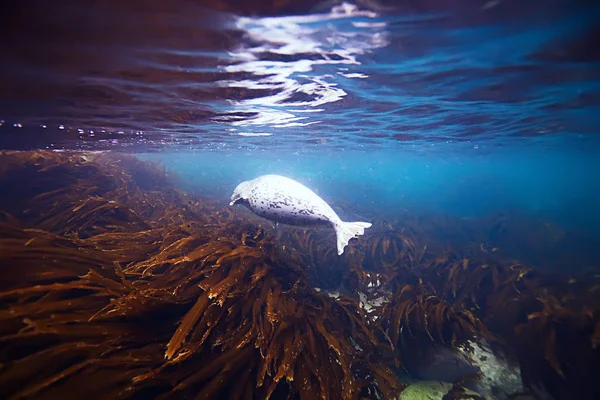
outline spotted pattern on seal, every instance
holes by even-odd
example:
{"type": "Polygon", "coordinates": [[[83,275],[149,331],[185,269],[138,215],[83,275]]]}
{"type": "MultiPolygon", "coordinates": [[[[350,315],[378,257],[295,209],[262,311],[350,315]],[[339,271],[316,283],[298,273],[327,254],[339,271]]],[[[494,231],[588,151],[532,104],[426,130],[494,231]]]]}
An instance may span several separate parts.
{"type": "MultiPolygon", "coordinates": [[[[279,182],[265,179],[254,183],[245,194],[250,208],[258,215],[274,221],[291,225],[331,225],[332,221],[332,214],[336,217],[335,213],[328,213],[330,209],[326,203],[320,204],[315,202],[313,196],[306,197],[300,196],[295,197],[291,194],[281,190],[274,185],[279,182]]],[[[322,201],[318,196],[314,195],[318,200],[322,201]]]]}

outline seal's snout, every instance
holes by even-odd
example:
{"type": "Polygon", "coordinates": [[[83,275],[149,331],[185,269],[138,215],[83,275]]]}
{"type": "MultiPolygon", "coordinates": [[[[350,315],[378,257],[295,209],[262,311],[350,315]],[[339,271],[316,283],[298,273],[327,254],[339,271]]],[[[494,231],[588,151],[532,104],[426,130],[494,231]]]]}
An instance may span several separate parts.
{"type": "Polygon", "coordinates": [[[232,206],[239,202],[243,200],[243,197],[238,189],[236,187],[236,189],[232,195],[231,197],[230,206],[232,206]]]}
{"type": "Polygon", "coordinates": [[[230,206],[232,206],[236,204],[247,205],[248,203],[247,199],[242,196],[234,196],[236,197],[232,197],[232,199],[230,203],[230,206]]]}
{"type": "Polygon", "coordinates": [[[244,201],[245,197],[243,194],[244,193],[244,189],[247,185],[247,182],[241,182],[235,189],[231,197],[230,207],[236,204],[244,201]]]}

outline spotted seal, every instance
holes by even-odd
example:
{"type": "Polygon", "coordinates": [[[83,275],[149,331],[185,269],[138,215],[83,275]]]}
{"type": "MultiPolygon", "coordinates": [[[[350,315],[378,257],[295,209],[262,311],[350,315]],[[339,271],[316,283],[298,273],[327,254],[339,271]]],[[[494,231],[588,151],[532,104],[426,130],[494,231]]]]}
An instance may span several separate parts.
{"type": "Polygon", "coordinates": [[[303,226],[317,225],[332,226],[336,232],[338,256],[343,254],[345,247],[351,238],[364,234],[364,230],[372,226],[370,222],[343,222],[333,209],[313,191],[300,183],[284,176],[270,174],[258,177],[252,180],[242,182],[235,189],[231,198],[230,206],[241,204],[247,207],[255,214],[271,221],[290,225],[303,226]]]}

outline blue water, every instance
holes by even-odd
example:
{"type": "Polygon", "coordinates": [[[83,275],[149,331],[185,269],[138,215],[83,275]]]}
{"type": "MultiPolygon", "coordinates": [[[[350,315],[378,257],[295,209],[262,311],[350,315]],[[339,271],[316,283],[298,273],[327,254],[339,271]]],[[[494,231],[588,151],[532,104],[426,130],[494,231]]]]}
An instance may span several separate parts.
{"type": "Polygon", "coordinates": [[[450,213],[458,217],[482,217],[508,210],[518,210],[559,221],[564,226],[583,229],[594,234],[600,222],[597,207],[600,202],[600,184],[594,172],[600,170],[600,161],[593,152],[574,154],[556,151],[537,151],[533,149],[509,149],[486,154],[421,154],[411,150],[369,152],[343,151],[333,154],[327,151],[292,155],[250,152],[235,154],[188,152],[168,156],[152,154],[141,156],[153,160],[161,160],[166,167],[182,178],[183,186],[190,190],[217,197],[226,202],[237,183],[269,172],[289,176],[311,187],[324,198],[343,199],[364,212],[374,209],[390,211],[401,209],[422,212],[450,213]]]}

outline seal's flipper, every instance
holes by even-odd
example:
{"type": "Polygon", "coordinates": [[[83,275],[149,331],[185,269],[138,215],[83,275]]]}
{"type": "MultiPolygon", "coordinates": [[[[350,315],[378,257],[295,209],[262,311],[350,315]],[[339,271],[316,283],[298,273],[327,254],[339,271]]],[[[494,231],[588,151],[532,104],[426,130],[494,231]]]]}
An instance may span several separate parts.
{"type": "Polygon", "coordinates": [[[343,254],[345,246],[348,244],[349,240],[353,238],[364,234],[364,230],[371,227],[373,225],[367,222],[345,222],[341,221],[333,226],[335,230],[337,239],[337,247],[338,255],[343,254]]]}

